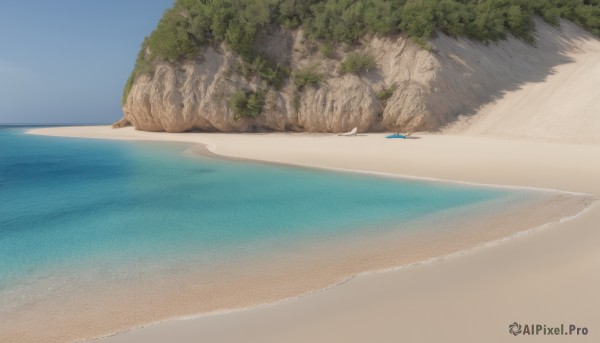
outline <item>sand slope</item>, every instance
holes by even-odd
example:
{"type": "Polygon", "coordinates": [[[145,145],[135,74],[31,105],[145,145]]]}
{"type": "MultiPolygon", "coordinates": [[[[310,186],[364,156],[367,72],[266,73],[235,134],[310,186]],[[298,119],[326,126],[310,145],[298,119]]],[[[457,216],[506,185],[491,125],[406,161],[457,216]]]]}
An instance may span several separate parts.
{"type": "Polygon", "coordinates": [[[534,139],[559,142],[585,143],[600,144],[600,41],[588,36],[583,36],[575,40],[575,48],[568,52],[568,61],[554,66],[543,82],[526,82],[515,90],[503,94],[491,103],[485,106],[475,116],[464,116],[461,121],[445,130],[446,133],[459,133],[463,134],[534,139]]]}

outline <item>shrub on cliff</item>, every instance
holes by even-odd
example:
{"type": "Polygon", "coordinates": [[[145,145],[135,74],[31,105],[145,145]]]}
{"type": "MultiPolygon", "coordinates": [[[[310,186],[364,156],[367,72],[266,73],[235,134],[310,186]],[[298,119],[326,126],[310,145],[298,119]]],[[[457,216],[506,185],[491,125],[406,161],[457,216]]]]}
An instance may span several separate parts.
{"type": "Polygon", "coordinates": [[[374,59],[371,55],[364,53],[349,53],[346,57],[340,66],[340,73],[343,74],[351,73],[352,74],[358,75],[362,73],[376,68],[376,64],[374,59]]]}
{"type": "Polygon", "coordinates": [[[258,117],[262,112],[264,104],[264,94],[260,91],[247,93],[240,90],[235,93],[232,97],[230,101],[230,107],[234,112],[237,118],[248,117],[258,117]]]}
{"type": "Polygon", "coordinates": [[[247,79],[253,76],[257,76],[266,81],[268,85],[278,89],[281,87],[283,81],[289,74],[289,70],[277,63],[268,60],[260,56],[256,56],[250,61],[244,61],[239,65],[238,72],[247,79]]]}
{"type": "Polygon", "coordinates": [[[314,67],[310,67],[297,71],[294,77],[294,83],[299,91],[301,91],[307,86],[317,87],[324,78],[323,74],[317,72],[314,67]]]}
{"type": "Polygon", "coordinates": [[[379,100],[384,102],[386,101],[393,95],[397,88],[397,84],[390,85],[392,86],[382,88],[381,90],[376,92],[376,95],[379,100]]]}

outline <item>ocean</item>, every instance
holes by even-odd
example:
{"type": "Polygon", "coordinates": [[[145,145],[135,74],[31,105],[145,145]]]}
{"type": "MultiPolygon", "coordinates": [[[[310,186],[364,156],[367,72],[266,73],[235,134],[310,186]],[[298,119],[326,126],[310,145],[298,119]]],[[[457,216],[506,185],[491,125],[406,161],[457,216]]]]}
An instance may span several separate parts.
{"type": "MultiPolygon", "coordinates": [[[[362,245],[377,244],[377,237],[394,237],[400,241],[435,234],[452,237],[453,225],[445,226],[443,218],[453,218],[502,204],[525,201],[528,192],[470,185],[384,177],[222,159],[191,154],[188,144],[120,141],[48,137],[25,134],[26,127],[8,126],[0,129],[0,317],[14,319],[11,328],[18,330],[17,320],[30,322],[49,307],[77,308],[81,317],[97,318],[115,309],[109,300],[126,294],[132,308],[152,308],[152,302],[171,308],[166,295],[184,282],[186,298],[183,314],[237,306],[246,289],[250,298],[258,293],[243,283],[272,285],[281,280],[280,285],[301,285],[289,275],[307,273],[307,269],[285,264],[291,261],[312,261],[321,268],[314,278],[330,270],[331,282],[343,274],[336,263],[360,263],[360,258],[343,248],[349,241],[352,252],[363,249],[362,245]],[[314,257],[321,253],[328,254],[332,264],[314,257]],[[220,291],[238,283],[232,292],[220,291]],[[84,298],[86,306],[72,307],[84,298]],[[213,305],[194,306],[194,301],[213,305]],[[432,225],[418,225],[414,223],[436,223],[432,225]],[[146,294],[137,300],[138,293],[146,294]]],[[[294,291],[286,292],[276,289],[272,294],[293,295],[294,291]]],[[[162,317],[140,316],[140,321],[162,317]]],[[[320,283],[308,283],[303,292],[320,283]]],[[[238,305],[252,305],[253,301],[242,302],[238,305]]],[[[270,293],[267,286],[260,293],[270,293]]],[[[169,316],[179,312],[167,311],[169,316]]]]}

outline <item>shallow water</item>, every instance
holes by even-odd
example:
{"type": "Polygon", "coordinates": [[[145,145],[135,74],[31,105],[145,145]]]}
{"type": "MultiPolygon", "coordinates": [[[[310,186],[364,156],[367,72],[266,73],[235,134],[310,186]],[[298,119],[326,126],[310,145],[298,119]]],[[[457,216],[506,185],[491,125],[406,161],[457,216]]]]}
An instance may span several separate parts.
{"type": "MultiPolygon", "coordinates": [[[[37,306],[54,297],[68,298],[71,292],[85,293],[85,289],[114,288],[134,282],[141,286],[167,276],[173,279],[194,272],[196,279],[213,286],[227,273],[235,276],[237,265],[253,265],[268,260],[286,260],[284,255],[310,250],[311,245],[342,244],[360,237],[410,236],[415,230],[451,234],[443,224],[433,227],[409,224],[438,216],[467,215],[470,211],[488,210],[494,204],[524,201],[528,192],[445,183],[385,178],[202,157],[190,158],[183,155],[189,146],[181,144],[74,139],[26,135],[23,128],[0,127],[0,317],[40,310],[37,306]]],[[[243,277],[253,277],[247,271],[243,277]]]]}

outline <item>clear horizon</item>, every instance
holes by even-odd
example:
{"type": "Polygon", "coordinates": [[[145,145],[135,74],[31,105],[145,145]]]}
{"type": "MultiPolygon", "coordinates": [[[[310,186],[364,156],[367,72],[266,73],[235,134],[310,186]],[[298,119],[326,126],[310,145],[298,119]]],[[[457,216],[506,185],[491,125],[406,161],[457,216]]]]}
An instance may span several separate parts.
{"type": "Polygon", "coordinates": [[[67,0],[53,2],[37,1],[4,3],[0,16],[0,44],[3,48],[0,52],[0,124],[105,124],[117,120],[122,116],[121,95],[124,85],[132,69],[140,46],[145,36],[149,35],[165,10],[171,6],[173,0],[141,0],[90,2],[67,0]]]}

